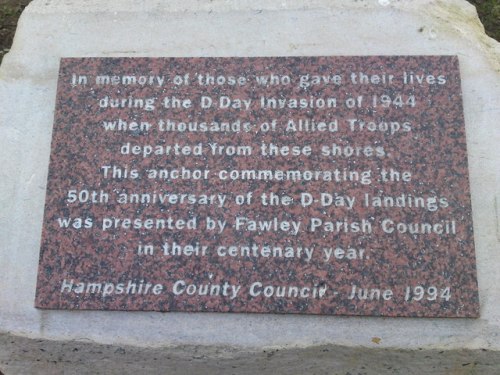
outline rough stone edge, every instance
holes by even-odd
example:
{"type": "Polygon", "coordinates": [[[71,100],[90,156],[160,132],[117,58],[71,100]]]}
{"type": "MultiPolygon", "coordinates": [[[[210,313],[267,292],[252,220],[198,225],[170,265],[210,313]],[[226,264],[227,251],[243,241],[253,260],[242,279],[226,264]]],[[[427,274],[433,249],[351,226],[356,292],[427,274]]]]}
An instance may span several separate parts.
{"type": "MultiPolygon", "coordinates": [[[[115,14],[137,12],[157,12],[170,13],[201,12],[218,13],[305,10],[309,11],[320,9],[333,11],[337,9],[375,9],[387,7],[406,12],[411,11],[420,11],[441,26],[446,25],[447,30],[460,33],[461,37],[476,45],[487,57],[494,70],[500,73],[500,43],[487,35],[478,15],[476,7],[466,0],[397,0],[349,0],[310,0],[306,2],[299,0],[272,1],[264,0],[242,0],[238,1],[220,0],[170,0],[168,6],[158,0],[110,0],[106,1],[96,0],[88,0],[82,4],[80,0],[34,0],[25,8],[19,20],[11,51],[16,51],[18,29],[22,28],[25,20],[30,14],[71,13],[87,13],[106,12],[115,14]]],[[[10,52],[3,57],[8,57],[10,52]]],[[[2,70],[0,64],[0,75],[2,70]]]]}
{"type": "Polygon", "coordinates": [[[43,374],[101,374],[118,373],[123,374],[152,373],[163,373],[168,368],[169,375],[198,373],[209,374],[261,374],[338,373],[351,373],[369,375],[389,372],[411,374],[467,373],[496,374],[500,373],[500,351],[480,350],[405,350],[385,348],[350,347],[335,345],[321,345],[304,348],[263,348],[252,351],[235,348],[215,346],[176,346],[156,348],[140,348],[131,346],[98,344],[91,341],[56,341],[26,338],[9,334],[0,334],[0,369],[5,375],[30,373],[43,374]]]}
{"type": "Polygon", "coordinates": [[[431,3],[429,7],[423,7],[424,13],[429,17],[433,18],[438,22],[446,24],[446,26],[456,32],[460,33],[461,37],[476,45],[486,56],[493,69],[497,72],[500,72],[500,43],[486,34],[484,26],[479,18],[476,7],[465,0],[436,0],[431,3]],[[479,44],[477,43],[476,36],[479,40],[479,44]]]}

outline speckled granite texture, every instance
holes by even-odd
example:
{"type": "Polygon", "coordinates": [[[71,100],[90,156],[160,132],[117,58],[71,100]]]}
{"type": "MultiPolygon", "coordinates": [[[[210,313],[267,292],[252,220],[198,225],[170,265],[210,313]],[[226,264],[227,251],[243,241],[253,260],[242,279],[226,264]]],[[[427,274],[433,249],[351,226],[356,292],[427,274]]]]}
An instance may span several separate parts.
{"type": "Polygon", "coordinates": [[[187,58],[80,58],[61,60],[36,298],[36,307],[54,309],[256,312],[429,317],[477,317],[479,312],[466,150],[458,58],[453,56],[365,57],[187,58]],[[152,178],[151,169],[184,170],[201,170],[202,179],[152,178]],[[246,77],[245,85],[199,85],[196,75],[246,77]],[[107,131],[104,123],[121,121],[147,122],[151,126],[123,131],[107,131]],[[274,179],[232,179],[231,171],[270,170],[274,179]],[[251,146],[251,155],[212,154],[211,143],[226,147],[251,146]],[[134,193],[156,193],[157,202],[120,204],[119,198],[134,193]],[[272,73],[291,77],[291,84],[257,85],[255,77],[272,73]],[[288,100],[281,109],[262,108],[261,97],[281,99],[305,99],[297,108],[288,100]],[[69,190],[95,192],[94,202],[68,202],[69,190]],[[198,131],[165,131],[168,122],[198,122],[198,131]],[[297,147],[299,155],[268,155],[270,145],[297,147]],[[145,144],[165,154],[166,146],[178,147],[178,155],[144,155],[145,144]],[[291,198],[287,205],[264,205],[270,194],[291,198]],[[230,130],[204,129],[201,123],[232,123],[230,130]],[[297,181],[281,177],[280,171],[300,170],[303,177],[297,181]],[[151,98],[151,107],[131,108],[135,98],[151,98]],[[208,230],[209,218],[226,222],[224,230],[208,230]],[[155,226],[157,218],[167,220],[166,229],[148,229],[148,218],[155,226]],[[99,75],[117,76],[115,84],[95,83],[99,75]],[[237,196],[252,192],[251,204],[235,204],[237,196]],[[431,233],[409,233],[415,223],[422,232],[422,223],[431,225],[431,233]],[[153,245],[154,255],[137,254],[137,246],[153,245]],[[181,108],[166,108],[165,98],[181,99],[181,108]],[[87,84],[72,86],[73,74],[87,76],[87,84]],[[173,83],[174,76],[189,74],[189,85],[173,83]],[[203,95],[213,99],[212,108],[199,108],[203,95]],[[220,97],[231,97],[230,108],[219,108],[220,97]],[[109,108],[115,98],[124,99],[123,108],[109,108]],[[323,83],[305,87],[315,74],[323,83]],[[309,131],[298,129],[299,122],[309,120],[309,131]],[[172,255],[172,249],[179,245],[184,249],[183,255],[172,255]],[[235,246],[236,257],[219,246],[235,246]],[[137,82],[124,84],[123,76],[136,77],[137,82]],[[183,99],[192,99],[190,108],[182,108],[183,99]],[[300,88],[300,75],[311,75],[300,88]],[[312,130],[311,121],[327,123],[312,130]],[[123,228],[123,219],[131,219],[130,228],[123,228]],[[176,201],[159,202],[166,194],[176,201]],[[275,121],[268,131],[261,123],[275,121]],[[378,203],[392,200],[395,207],[378,203]],[[241,247],[251,249],[241,256],[241,247]],[[408,84],[411,72],[415,84],[408,84]],[[65,220],[70,228],[60,228],[65,220]],[[388,181],[381,178],[385,169],[388,181]],[[168,228],[169,217],[174,228],[168,228]]]}

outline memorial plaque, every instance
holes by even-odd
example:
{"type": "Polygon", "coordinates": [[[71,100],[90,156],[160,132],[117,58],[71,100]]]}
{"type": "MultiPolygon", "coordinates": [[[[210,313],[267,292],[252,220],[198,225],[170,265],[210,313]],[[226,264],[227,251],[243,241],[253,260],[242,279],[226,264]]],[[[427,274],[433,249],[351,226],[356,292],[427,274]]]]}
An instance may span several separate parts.
{"type": "Polygon", "coordinates": [[[432,317],[477,317],[479,312],[465,136],[458,59],[454,56],[369,56],[355,57],[166,58],[70,58],[61,60],[35,304],[38,308],[126,310],[241,312],[432,317]]]}

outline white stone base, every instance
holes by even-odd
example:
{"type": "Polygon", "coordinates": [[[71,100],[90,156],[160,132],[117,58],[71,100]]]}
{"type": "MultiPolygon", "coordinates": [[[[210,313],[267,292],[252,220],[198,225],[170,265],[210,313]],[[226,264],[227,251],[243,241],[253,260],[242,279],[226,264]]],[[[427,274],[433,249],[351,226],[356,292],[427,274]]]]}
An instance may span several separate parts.
{"type": "MultiPolygon", "coordinates": [[[[73,340],[113,345],[152,348],[194,346],[210,355],[209,347],[233,348],[239,352],[260,353],[262,348],[289,349],[324,345],[329,348],[350,347],[354,353],[361,348],[382,348],[390,351],[423,349],[436,353],[442,350],[477,350],[500,351],[500,151],[500,44],[485,35],[472,5],[462,0],[437,1],[345,0],[234,1],[154,0],[34,0],[23,13],[11,52],[6,56],[0,70],[0,330],[12,336],[44,340],[73,340]],[[162,56],[396,55],[458,55],[461,68],[481,308],[481,319],[425,319],[244,314],[78,311],[41,311],[33,307],[57,78],[60,57],[162,56]]],[[[0,345],[0,370],[4,368],[9,345],[0,345]]]]}

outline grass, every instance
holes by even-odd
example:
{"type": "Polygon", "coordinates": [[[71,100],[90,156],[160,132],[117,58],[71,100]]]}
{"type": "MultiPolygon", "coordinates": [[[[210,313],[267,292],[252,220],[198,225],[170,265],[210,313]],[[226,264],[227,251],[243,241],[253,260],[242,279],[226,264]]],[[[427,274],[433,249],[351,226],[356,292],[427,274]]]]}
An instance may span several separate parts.
{"type": "Polygon", "coordinates": [[[5,54],[9,51],[14,35],[17,24],[17,21],[21,13],[24,8],[31,0],[0,0],[0,63],[5,54]]]}
{"type": "Polygon", "coordinates": [[[500,41],[500,0],[470,0],[468,1],[475,5],[479,16],[482,22],[485,27],[487,34],[498,41],[500,41]]]}
{"type": "MultiPolygon", "coordinates": [[[[32,0],[0,0],[0,63],[2,60],[4,55],[9,51],[14,35],[18,19],[23,9],[32,0]]],[[[498,41],[500,41],[500,0],[468,0],[476,6],[479,16],[485,27],[487,34],[498,41]]]]}

